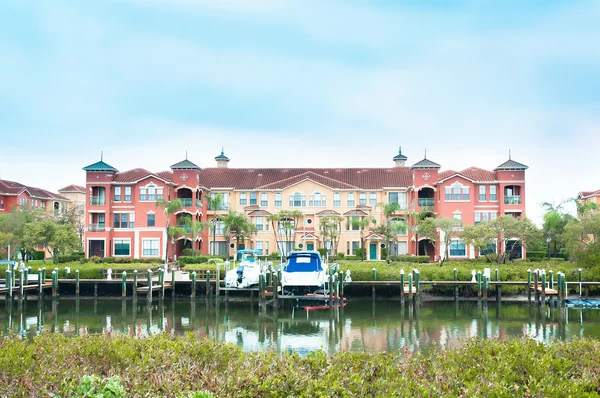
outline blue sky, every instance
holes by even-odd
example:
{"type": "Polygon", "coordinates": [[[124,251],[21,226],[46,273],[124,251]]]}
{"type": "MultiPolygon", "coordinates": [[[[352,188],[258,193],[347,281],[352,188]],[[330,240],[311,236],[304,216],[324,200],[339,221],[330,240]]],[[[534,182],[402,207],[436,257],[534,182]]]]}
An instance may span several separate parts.
{"type": "Polygon", "coordinates": [[[106,161],[121,170],[142,166],[157,172],[182,159],[187,148],[190,158],[202,167],[211,167],[222,145],[233,167],[389,166],[400,144],[410,163],[420,160],[426,147],[429,158],[453,170],[473,165],[490,169],[505,161],[511,148],[514,159],[530,166],[528,173],[528,214],[537,221],[541,213],[538,203],[574,197],[581,190],[600,189],[596,150],[600,143],[600,3],[592,1],[416,1],[172,0],[40,1],[4,0],[0,17],[0,110],[0,177],[54,190],[71,183],[84,184],[83,166],[97,161],[102,149],[106,161]]]}

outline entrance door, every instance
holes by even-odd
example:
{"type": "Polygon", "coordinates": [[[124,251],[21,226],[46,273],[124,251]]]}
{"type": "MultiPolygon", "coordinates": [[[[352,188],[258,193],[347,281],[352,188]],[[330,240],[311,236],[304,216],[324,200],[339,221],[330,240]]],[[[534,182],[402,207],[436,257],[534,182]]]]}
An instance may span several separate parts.
{"type": "Polygon", "coordinates": [[[314,249],[314,243],[307,243],[307,250],[309,251],[313,251],[314,249]]]}
{"type": "Polygon", "coordinates": [[[369,259],[372,260],[376,260],[377,258],[377,243],[370,243],[369,248],[369,259]]]}
{"type": "MultiPolygon", "coordinates": [[[[241,250],[245,249],[245,245],[244,243],[240,243],[237,248],[237,250],[241,250]]],[[[239,261],[242,257],[242,254],[240,253],[237,254],[237,258],[239,261]]]]}

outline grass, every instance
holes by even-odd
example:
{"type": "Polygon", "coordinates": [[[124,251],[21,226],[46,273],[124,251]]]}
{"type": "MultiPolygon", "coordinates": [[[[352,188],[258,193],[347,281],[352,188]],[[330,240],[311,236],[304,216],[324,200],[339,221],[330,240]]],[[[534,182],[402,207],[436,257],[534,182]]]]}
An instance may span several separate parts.
{"type": "MultiPolygon", "coordinates": [[[[43,262],[42,260],[30,260],[26,265],[32,267],[32,272],[37,273],[38,269],[45,267],[46,269],[46,275],[48,279],[52,271],[57,267],[59,271],[59,279],[70,278],[75,278],[75,270],[80,270],[80,279],[103,279],[103,270],[110,268],[114,270],[130,270],[132,271],[136,269],[140,272],[149,268],[161,265],[163,263],[98,263],[98,264],[89,262],[82,264],[78,262],[70,262],[57,264],[50,261],[43,262]],[[70,269],[70,275],[68,278],[65,271],[67,267],[70,269]]],[[[6,268],[2,267],[0,270],[0,278],[5,278],[6,272],[6,268]]]]}
{"type": "Polygon", "coordinates": [[[18,397],[41,396],[69,397],[82,395],[76,391],[89,391],[90,387],[111,388],[114,396],[140,397],[147,396],[188,397],[199,391],[219,397],[351,397],[382,396],[459,396],[479,397],[500,396],[530,396],[534,397],[557,396],[600,396],[600,341],[588,339],[542,344],[531,339],[483,340],[473,339],[462,342],[458,347],[446,350],[434,349],[426,354],[411,354],[407,351],[394,353],[343,352],[329,356],[320,351],[302,357],[296,354],[263,352],[244,353],[236,346],[197,338],[192,334],[180,337],[161,334],[144,339],[121,335],[112,337],[103,335],[69,337],[59,334],[43,334],[28,342],[9,338],[0,341],[0,389],[4,396],[18,397]]]}

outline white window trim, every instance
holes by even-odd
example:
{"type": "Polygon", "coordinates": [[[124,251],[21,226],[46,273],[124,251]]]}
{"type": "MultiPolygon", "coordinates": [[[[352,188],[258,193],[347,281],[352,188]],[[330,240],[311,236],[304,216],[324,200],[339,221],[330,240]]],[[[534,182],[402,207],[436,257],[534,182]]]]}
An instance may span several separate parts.
{"type": "Polygon", "coordinates": [[[159,238],[143,238],[141,239],[142,245],[142,253],[141,257],[144,258],[160,258],[161,256],[161,239],[159,238]],[[145,255],[143,254],[144,248],[144,242],[147,241],[158,241],[158,255],[154,256],[150,255],[145,255]]]}
{"type": "Polygon", "coordinates": [[[450,244],[448,248],[448,254],[449,258],[467,258],[468,256],[468,249],[466,249],[470,246],[466,244],[462,239],[456,238],[452,238],[450,244]],[[453,241],[462,241],[465,246],[465,255],[459,255],[461,256],[453,255],[451,253],[451,251],[450,246],[453,241]]]}
{"type": "Polygon", "coordinates": [[[132,255],[132,251],[131,238],[113,238],[112,245],[112,251],[113,257],[131,257],[132,255]],[[127,255],[116,255],[115,252],[116,242],[117,240],[122,241],[129,241],[129,254],[127,255]]]}

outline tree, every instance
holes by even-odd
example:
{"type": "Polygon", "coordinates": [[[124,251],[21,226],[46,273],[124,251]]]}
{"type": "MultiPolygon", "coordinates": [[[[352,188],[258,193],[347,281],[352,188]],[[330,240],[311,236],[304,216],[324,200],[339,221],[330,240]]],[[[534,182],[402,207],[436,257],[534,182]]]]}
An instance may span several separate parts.
{"type": "MultiPolygon", "coordinates": [[[[431,243],[435,247],[439,239],[439,234],[438,236],[437,230],[438,226],[435,218],[431,217],[426,217],[423,219],[419,219],[417,216],[417,223],[419,236],[427,238],[431,243]]],[[[429,255],[426,252],[425,255],[429,255]]]]}
{"type": "Polygon", "coordinates": [[[85,230],[85,211],[83,205],[75,205],[71,206],[68,206],[56,219],[59,224],[66,224],[70,225],[79,237],[80,241],[80,249],[82,249],[84,232],[85,230]]]}
{"type": "Polygon", "coordinates": [[[460,235],[465,243],[473,244],[481,252],[486,251],[491,247],[496,247],[495,254],[490,254],[497,263],[505,263],[510,253],[519,245],[526,248],[529,239],[534,240],[535,236],[539,234],[539,230],[529,219],[523,218],[517,218],[506,215],[502,215],[494,220],[480,223],[474,226],[465,227],[463,231],[460,235]],[[505,250],[501,252],[497,249],[498,245],[505,250]]]}
{"type": "Polygon", "coordinates": [[[576,261],[586,264],[595,265],[600,261],[600,214],[595,212],[584,211],[578,220],[574,218],[568,221],[564,229],[564,240],[566,244],[566,248],[571,258],[576,261]]]}
{"type": "Polygon", "coordinates": [[[224,234],[232,236],[235,236],[236,242],[236,251],[239,246],[240,242],[248,238],[256,232],[256,226],[250,222],[244,213],[236,212],[238,211],[229,210],[227,215],[223,218],[224,230],[224,234]]]}
{"type": "MultiPolygon", "coordinates": [[[[164,212],[165,216],[165,230],[168,237],[171,238],[172,246],[173,244],[172,257],[174,254],[174,241],[175,237],[181,235],[181,228],[175,227],[172,228],[170,221],[172,215],[183,209],[183,204],[181,200],[177,199],[170,201],[161,198],[155,202],[155,206],[159,208],[164,212]]],[[[165,242],[165,267],[168,263],[168,245],[169,241],[165,242]]]]}
{"type": "Polygon", "coordinates": [[[439,238],[442,245],[444,245],[444,252],[440,259],[440,266],[442,266],[445,260],[449,259],[449,248],[453,237],[456,237],[458,229],[462,226],[462,222],[460,220],[441,217],[435,219],[435,225],[439,232],[439,238]]]}
{"type": "Polygon", "coordinates": [[[323,247],[326,248],[329,246],[333,252],[333,255],[337,254],[337,250],[341,234],[341,225],[343,221],[343,217],[339,216],[325,216],[320,218],[319,223],[319,229],[323,243],[323,247]]]}
{"type": "Polygon", "coordinates": [[[578,218],[579,218],[590,212],[592,212],[596,210],[598,210],[598,205],[594,202],[590,201],[586,202],[584,202],[576,198],[572,198],[567,201],[572,202],[575,204],[578,218]]]}
{"type": "Polygon", "coordinates": [[[288,242],[292,242],[292,250],[295,245],[295,235],[297,226],[300,218],[304,216],[304,214],[297,210],[281,210],[279,213],[271,215],[268,218],[272,225],[279,253],[285,256],[288,250],[287,246],[288,242]]]}
{"type": "Polygon", "coordinates": [[[213,216],[210,221],[210,225],[212,233],[213,241],[212,249],[210,250],[210,254],[214,255],[216,251],[216,237],[217,215],[217,210],[221,210],[223,206],[224,198],[223,193],[216,193],[215,195],[211,195],[208,202],[208,208],[213,210],[213,216]]]}
{"type": "Polygon", "coordinates": [[[192,256],[195,256],[195,245],[197,238],[207,226],[207,223],[202,222],[198,221],[194,218],[188,215],[182,218],[182,225],[186,227],[184,228],[185,232],[185,239],[190,241],[192,246],[192,256]]]}
{"type": "Polygon", "coordinates": [[[28,223],[25,227],[25,233],[24,240],[28,246],[43,248],[52,255],[54,262],[58,262],[58,254],[79,248],[80,244],[78,236],[69,224],[60,224],[56,221],[50,218],[46,218],[40,221],[32,223],[28,223]]]}
{"type": "Polygon", "coordinates": [[[23,259],[28,258],[27,254],[35,249],[25,239],[25,227],[29,224],[41,220],[44,215],[43,211],[40,209],[35,209],[29,206],[24,205],[12,208],[10,213],[0,214],[0,232],[12,234],[10,242],[14,252],[19,251],[23,259]]]}

